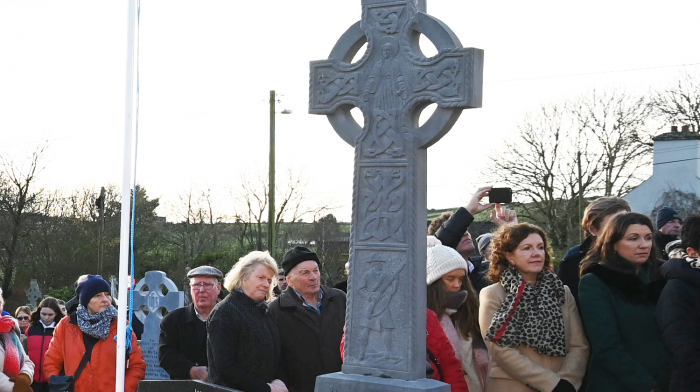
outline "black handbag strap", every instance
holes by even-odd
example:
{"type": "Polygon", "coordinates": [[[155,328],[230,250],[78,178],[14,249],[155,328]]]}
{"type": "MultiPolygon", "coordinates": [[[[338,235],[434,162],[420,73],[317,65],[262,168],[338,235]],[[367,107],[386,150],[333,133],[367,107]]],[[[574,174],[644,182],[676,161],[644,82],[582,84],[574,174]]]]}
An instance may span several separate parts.
{"type": "Polygon", "coordinates": [[[83,339],[86,347],[86,351],[73,377],[74,382],[77,380],[91,358],[92,351],[95,344],[89,344],[84,333],[83,334],[83,339]]]}
{"type": "Polygon", "coordinates": [[[444,377],[441,365],[438,360],[432,352],[426,347],[426,352],[429,359],[432,363],[434,363],[437,369],[439,377],[439,381],[443,381],[444,377]]]}

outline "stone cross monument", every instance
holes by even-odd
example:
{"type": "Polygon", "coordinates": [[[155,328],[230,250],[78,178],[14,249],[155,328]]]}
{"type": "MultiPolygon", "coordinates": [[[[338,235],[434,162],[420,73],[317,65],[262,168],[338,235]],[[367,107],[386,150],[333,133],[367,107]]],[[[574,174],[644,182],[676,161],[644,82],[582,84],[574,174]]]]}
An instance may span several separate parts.
{"type": "Polygon", "coordinates": [[[159,366],[158,351],[160,328],[160,322],[163,317],[163,309],[171,311],[184,306],[184,293],[178,290],[176,284],[161,271],[147,271],[144,278],[136,284],[134,294],[134,315],[144,323],[144,329],[140,343],[144,358],[147,364],[146,375],[146,380],[170,380],[169,375],[159,366]],[[163,287],[167,288],[168,293],[163,296],[163,287]],[[143,306],[148,309],[147,315],[143,310],[143,306]],[[148,288],[146,292],[144,285],[148,288]]]}
{"type": "Polygon", "coordinates": [[[451,30],[440,21],[426,14],[425,0],[362,0],[362,19],[342,35],[332,50],[328,60],[311,62],[309,113],[326,115],[340,137],[355,148],[352,228],[350,244],[353,269],[349,277],[344,372],[318,377],[315,391],[444,390],[445,385],[426,380],[426,191],[427,149],[447,133],[465,108],[481,107],[483,51],[475,48],[464,48],[451,30]],[[417,43],[421,33],[437,47],[438,54],[430,59],[423,55],[417,43]],[[437,103],[437,109],[424,125],[418,125],[419,113],[431,103],[437,103]],[[360,108],[364,117],[363,127],[357,124],[349,112],[354,107],[360,108]],[[366,41],[368,49],[357,63],[349,63],[366,41]]]}
{"type": "Polygon", "coordinates": [[[28,303],[33,310],[37,307],[39,302],[42,298],[42,294],[38,285],[37,279],[30,279],[30,284],[29,289],[25,292],[27,299],[28,303]]]}

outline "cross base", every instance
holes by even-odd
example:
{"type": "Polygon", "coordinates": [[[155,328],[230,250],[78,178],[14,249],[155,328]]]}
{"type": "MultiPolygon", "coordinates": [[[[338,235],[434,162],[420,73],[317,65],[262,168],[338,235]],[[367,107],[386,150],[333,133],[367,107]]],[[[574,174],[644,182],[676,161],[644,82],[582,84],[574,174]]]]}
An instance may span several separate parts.
{"type": "Polygon", "coordinates": [[[408,381],[397,379],[366,376],[337,372],[316,377],[315,392],[414,392],[422,392],[426,391],[431,392],[450,392],[451,388],[449,384],[430,379],[422,379],[414,381],[408,381]]]}

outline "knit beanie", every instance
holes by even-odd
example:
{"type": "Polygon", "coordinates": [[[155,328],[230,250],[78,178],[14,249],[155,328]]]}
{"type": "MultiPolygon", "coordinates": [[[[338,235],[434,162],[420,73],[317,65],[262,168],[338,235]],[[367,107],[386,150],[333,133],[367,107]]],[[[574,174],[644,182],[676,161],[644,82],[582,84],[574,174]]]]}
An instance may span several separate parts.
{"type": "Polygon", "coordinates": [[[97,294],[104,292],[110,292],[111,290],[110,285],[99,275],[88,275],[87,279],[78,285],[76,289],[76,293],[79,298],[79,303],[85,307],[89,304],[90,300],[97,294]]]}
{"type": "Polygon", "coordinates": [[[665,224],[674,219],[679,219],[683,223],[677,211],[671,207],[667,206],[662,207],[657,213],[656,218],[656,226],[657,230],[664,226],[665,224]]]}
{"type": "Polygon", "coordinates": [[[282,265],[285,275],[288,275],[291,270],[297,265],[305,261],[312,260],[316,261],[320,268],[320,264],[319,259],[316,253],[311,251],[307,248],[298,246],[291,250],[286,253],[283,260],[282,265]]]}
{"type": "Polygon", "coordinates": [[[446,274],[458,269],[463,269],[468,272],[468,267],[467,263],[461,255],[453,248],[442,245],[440,240],[433,236],[427,236],[427,264],[426,268],[427,272],[427,284],[429,285],[436,281],[446,274]]]}
{"type": "Polygon", "coordinates": [[[487,233],[479,236],[476,240],[477,245],[479,253],[482,254],[483,252],[488,246],[491,242],[493,236],[491,233],[487,233]]]}

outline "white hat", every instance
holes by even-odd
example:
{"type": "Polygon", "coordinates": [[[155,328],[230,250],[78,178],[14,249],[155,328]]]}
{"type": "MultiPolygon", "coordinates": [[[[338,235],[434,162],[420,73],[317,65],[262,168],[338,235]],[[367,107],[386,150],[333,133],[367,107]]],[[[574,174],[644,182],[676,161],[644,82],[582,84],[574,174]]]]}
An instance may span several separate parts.
{"type": "Polygon", "coordinates": [[[436,281],[446,274],[458,269],[463,269],[468,272],[468,267],[467,263],[461,255],[454,249],[450,247],[442,245],[440,240],[433,236],[427,236],[427,284],[429,285],[436,281]]]}

